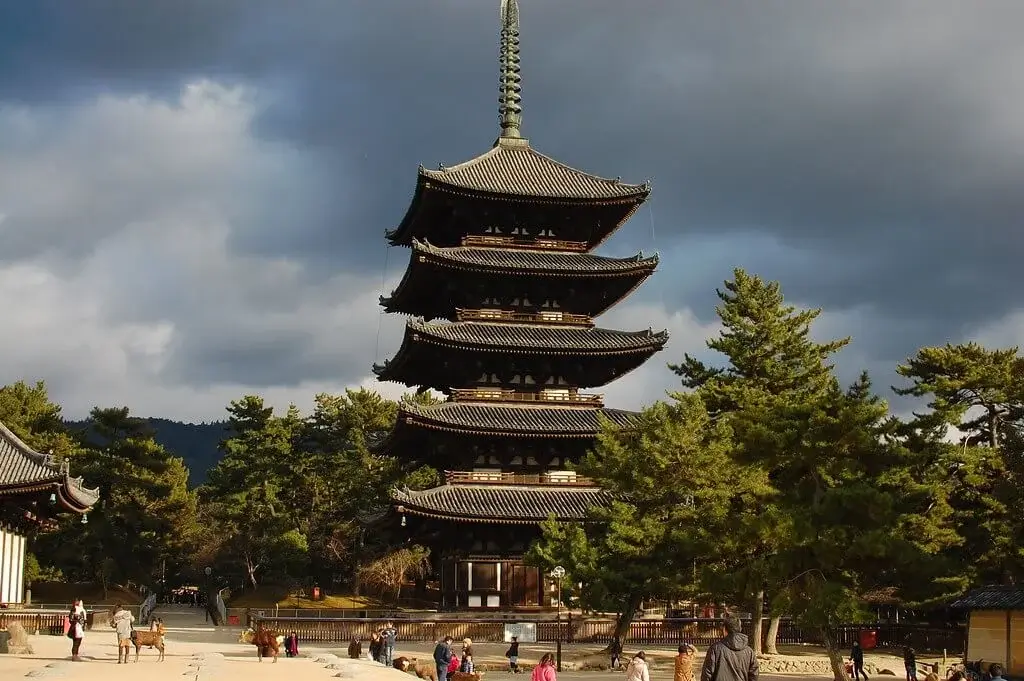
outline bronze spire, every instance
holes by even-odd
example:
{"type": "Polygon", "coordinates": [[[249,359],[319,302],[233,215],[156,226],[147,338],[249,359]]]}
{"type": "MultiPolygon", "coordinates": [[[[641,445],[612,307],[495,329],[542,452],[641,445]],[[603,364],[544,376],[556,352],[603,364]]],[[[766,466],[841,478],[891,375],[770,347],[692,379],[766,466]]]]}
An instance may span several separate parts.
{"type": "Polygon", "coordinates": [[[519,31],[519,10],[517,0],[502,0],[500,7],[501,24],[499,62],[500,66],[499,89],[499,118],[502,138],[521,138],[521,122],[522,118],[519,31]]]}

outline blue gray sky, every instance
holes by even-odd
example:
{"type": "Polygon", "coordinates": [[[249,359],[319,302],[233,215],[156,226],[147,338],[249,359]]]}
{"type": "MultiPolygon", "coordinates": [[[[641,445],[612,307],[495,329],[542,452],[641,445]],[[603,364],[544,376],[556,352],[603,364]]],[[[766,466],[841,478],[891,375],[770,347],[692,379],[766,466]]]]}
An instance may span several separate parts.
{"type": "MultiPolygon", "coordinates": [[[[385,248],[384,231],[398,223],[412,195],[417,165],[453,164],[484,152],[496,137],[498,0],[32,0],[0,0],[0,302],[5,312],[0,344],[0,382],[45,379],[70,416],[81,416],[94,404],[126,404],[139,414],[196,420],[220,418],[229,400],[254,391],[279,404],[310,405],[314,393],[361,385],[402,392],[373,380],[369,366],[394,354],[404,320],[380,315],[376,298],[398,283],[409,252],[385,248]]],[[[521,0],[525,133],[538,150],[587,171],[654,183],[653,198],[602,251],[615,256],[655,250],[662,254],[661,272],[600,322],[616,328],[668,328],[673,338],[665,352],[605,390],[609,403],[633,408],[657,399],[677,383],[664,364],[702,349],[715,328],[714,290],[736,265],[779,281],[794,304],[825,308],[817,335],[855,337],[838,362],[844,377],[868,368],[886,392],[895,364],[921,346],[974,338],[996,346],[1024,340],[1022,303],[1024,219],[1024,4],[1017,0],[856,2],[796,0],[690,2],[657,0],[521,0]]]]}

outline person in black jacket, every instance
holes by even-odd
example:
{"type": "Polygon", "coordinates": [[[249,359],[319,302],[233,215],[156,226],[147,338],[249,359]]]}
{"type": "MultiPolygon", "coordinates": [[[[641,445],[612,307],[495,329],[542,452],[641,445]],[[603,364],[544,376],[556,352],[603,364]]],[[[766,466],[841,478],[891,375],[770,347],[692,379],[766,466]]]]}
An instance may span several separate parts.
{"type": "Polygon", "coordinates": [[[518,637],[514,636],[511,639],[510,645],[505,654],[509,661],[509,672],[515,674],[520,672],[518,665],[519,651],[519,646],[518,637]]]}
{"type": "Polygon", "coordinates": [[[850,658],[854,671],[854,681],[859,681],[862,675],[864,681],[868,681],[868,677],[864,669],[864,652],[859,642],[854,641],[851,651],[850,658]]]}
{"type": "Polygon", "coordinates": [[[453,640],[451,636],[446,636],[443,640],[439,641],[436,646],[433,653],[433,657],[437,672],[437,681],[447,681],[449,665],[451,664],[452,656],[451,644],[453,640]]]}
{"type": "Polygon", "coordinates": [[[747,636],[741,633],[742,625],[738,617],[730,613],[725,616],[724,623],[727,634],[724,638],[710,646],[707,651],[701,674],[701,681],[758,681],[759,666],[757,659],[749,645],[747,636]]]}

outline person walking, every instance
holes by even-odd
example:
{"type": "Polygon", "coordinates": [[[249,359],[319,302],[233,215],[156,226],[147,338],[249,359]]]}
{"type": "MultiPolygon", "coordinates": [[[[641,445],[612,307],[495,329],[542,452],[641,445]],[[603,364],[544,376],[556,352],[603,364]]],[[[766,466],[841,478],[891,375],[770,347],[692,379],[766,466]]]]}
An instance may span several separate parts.
{"type": "Polygon", "coordinates": [[[868,677],[864,669],[864,651],[859,642],[855,641],[852,646],[850,657],[854,672],[854,681],[859,681],[862,676],[864,681],[868,681],[868,677]]]}
{"type": "Polygon", "coordinates": [[[610,670],[617,670],[619,667],[619,661],[622,651],[622,644],[619,637],[615,636],[609,646],[610,662],[610,670]]]}
{"type": "Polygon", "coordinates": [[[531,681],[557,681],[557,675],[555,669],[555,661],[553,653],[545,653],[538,664],[533,669],[531,675],[531,681]]]}
{"type": "Polygon", "coordinates": [[[72,640],[72,646],[71,651],[72,657],[72,661],[81,661],[80,650],[84,634],[87,615],[83,605],[81,599],[75,599],[70,609],[68,617],[69,621],[68,637],[72,640]]]}
{"type": "Polygon", "coordinates": [[[684,643],[679,645],[678,650],[678,654],[674,660],[674,672],[673,681],[694,681],[693,668],[693,664],[697,651],[695,647],[688,644],[684,643]]]}
{"type": "Polygon", "coordinates": [[[757,658],[749,645],[747,636],[742,633],[742,623],[733,613],[727,613],[724,618],[726,636],[708,648],[701,674],[701,681],[757,681],[759,668],[757,658]]]}
{"type": "Polygon", "coordinates": [[[449,668],[453,658],[451,644],[453,640],[451,636],[447,636],[436,644],[433,654],[433,659],[436,667],[437,675],[437,681],[447,681],[449,668]]]}
{"type": "Polygon", "coordinates": [[[916,653],[914,649],[908,645],[903,648],[903,658],[906,676],[906,681],[917,681],[917,674],[916,653]]]}
{"type": "Polygon", "coordinates": [[[131,639],[133,630],[134,615],[120,604],[117,604],[111,620],[111,625],[116,631],[118,650],[118,664],[127,664],[129,661],[129,655],[132,643],[131,639]]]}
{"type": "Polygon", "coordinates": [[[518,664],[519,650],[518,636],[512,636],[511,639],[510,645],[505,654],[509,661],[509,673],[517,674],[520,673],[518,664]]]}

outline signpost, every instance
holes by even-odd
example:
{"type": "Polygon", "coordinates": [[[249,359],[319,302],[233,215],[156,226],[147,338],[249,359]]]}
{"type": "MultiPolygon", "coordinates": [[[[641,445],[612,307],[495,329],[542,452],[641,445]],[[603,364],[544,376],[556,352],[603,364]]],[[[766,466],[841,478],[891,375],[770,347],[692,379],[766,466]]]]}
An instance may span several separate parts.
{"type": "Polygon", "coordinates": [[[537,643],[536,628],[536,623],[506,623],[504,626],[504,642],[509,643],[514,636],[521,643],[537,643]]]}
{"type": "Polygon", "coordinates": [[[566,573],[565,569],[559,565],[554,568],[551,573],[552,578],[556,580],[557,592],[556,639],[556,657],[557,671],[562,672],[562,630],[561,626],[562,580],[566,573]]]}

